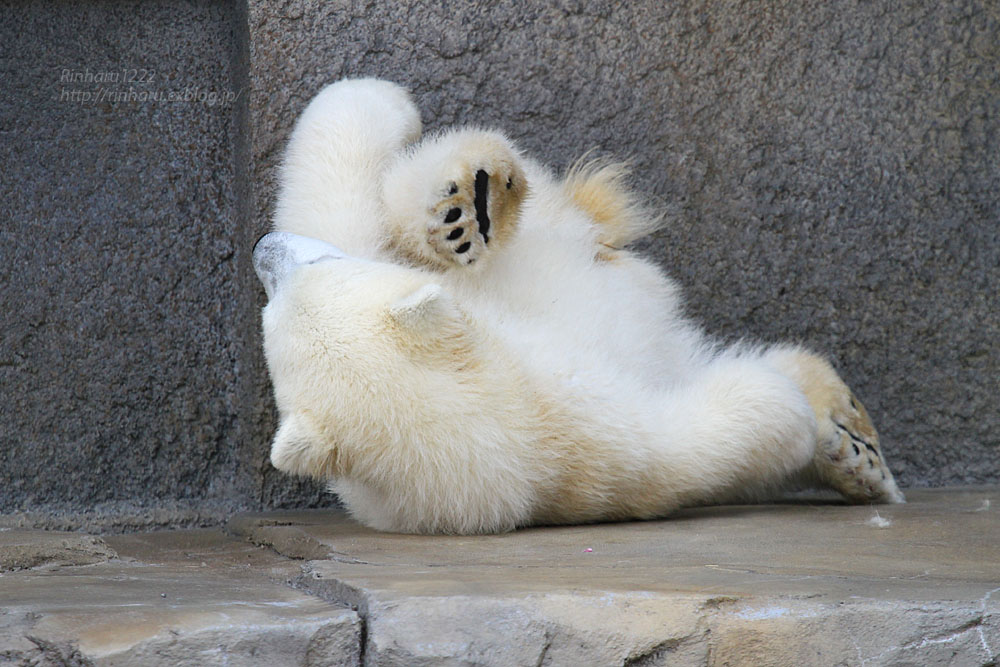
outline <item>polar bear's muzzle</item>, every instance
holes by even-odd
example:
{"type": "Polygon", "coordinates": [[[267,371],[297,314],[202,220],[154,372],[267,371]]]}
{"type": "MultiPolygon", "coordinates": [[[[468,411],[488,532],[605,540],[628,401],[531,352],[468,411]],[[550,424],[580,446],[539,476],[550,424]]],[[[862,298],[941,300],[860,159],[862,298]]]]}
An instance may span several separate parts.
{"type": "Polygon", "coordinates": [[[263,284],[268,297],[272,298],[282,282],[296,267],[321,261],[340,259],[347,256],[341,250],[332,245],[319,240],[286,232],[271,232],[260,238],[254,247],[252,255],[253,266],[258,277],[263,284]]]}

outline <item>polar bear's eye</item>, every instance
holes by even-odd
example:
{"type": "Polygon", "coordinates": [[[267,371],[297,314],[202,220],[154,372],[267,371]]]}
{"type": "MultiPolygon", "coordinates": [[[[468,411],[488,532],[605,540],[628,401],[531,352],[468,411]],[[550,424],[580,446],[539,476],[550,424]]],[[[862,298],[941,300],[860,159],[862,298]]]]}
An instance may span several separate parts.
{"type": "Polygon", "coordinates": [[[506,185],[507,190],[508,189],[511,189],[513,184],[513,180],[512,178],[508,178],[506,185]]]}

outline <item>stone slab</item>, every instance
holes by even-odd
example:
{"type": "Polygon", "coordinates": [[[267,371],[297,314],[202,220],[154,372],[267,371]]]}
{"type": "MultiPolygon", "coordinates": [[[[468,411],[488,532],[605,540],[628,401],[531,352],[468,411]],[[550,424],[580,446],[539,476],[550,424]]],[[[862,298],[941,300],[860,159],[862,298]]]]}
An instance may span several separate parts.
{"type": "MultiPolygon", "coordinates": [[[[307,665],[358,664],[361,624],[356,612],[293,589],[285,583],[299,573],[299,567],[269,550],[210,531],[173,531],[138,535],[107,537],[106,548],[117,551],[119,558],[84,567],[62,567],[54,561],[41,568],[0,574],[0,664],[148,665],[307,665]]],[[[16,535],[17,544],[40,547],[67,537],[37,531],[16,535]]],[[[0,554],[10,546],[10,532],[0,534],[0,554]]]]}
{"type": "Polygon", "coordinates": [[[48,554],[55,544],[86,557],[38,559],[32,568],[0,572],[0,664],[143,665],[339,664],[352,665],[590,665],[993,665],[1000,649],[1000,488],[909,491],[909,504],[898,506],[846,506],[821,498],[797,498],[780,504],[691,509],[662,521],[538,528],[502,535],[471,537],[395,535],[368,531],[337,511],[296,511],[238,515],[229,522],[229,536],[213,530],[173,531],[103,537],[8,529],[0,531],[0,554],[29,550],[48,554]]]}
{"type": "Polygon", "coordinates": [[[93,564],[106,561],[118,555],[99,537],[65,532],[45,532],[0,528],[0,572],[28,569],[46,565],[68,566],[93,564]]]}
{"type": "Polygon", "coordinates": [[[229,523],[230,530],[293,558],[309,559],[298,586],[334,602],[355,606],[366,622],[366,657],[374,664],[569,664],[794,665],[993,664],[1000,648],[1000,489],[912,490],[907,505],[872,507],[805,502],[692,509],[664,521],[530,529],[504,535],[473,537],[416,536],[375,533],[336,513],[317,511],[240,515],[229,523]]]}

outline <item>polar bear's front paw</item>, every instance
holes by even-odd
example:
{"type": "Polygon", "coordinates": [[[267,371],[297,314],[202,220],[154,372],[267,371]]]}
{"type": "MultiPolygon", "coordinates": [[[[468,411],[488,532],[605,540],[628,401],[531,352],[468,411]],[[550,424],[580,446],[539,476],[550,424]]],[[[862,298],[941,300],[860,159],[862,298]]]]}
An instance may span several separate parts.
{"type": "Polygon", "coordinates": [[[479,131],[461,131],[427,141],[397,163],[387,174],[384,189],[393,237],[398,250],[411,259],[442,269],[467,266],[482,258],[489,250],[503,244],[515,230],[527,184],[520,161],[511,145],[501,135],[479,131]]]}
{"type": "Polygon", "coordinates": [[[876,502],[891,503],[905,502],[904,495],[899,490],[880,450],[878,434],[865,408],[826,360],[800,349],[786,348],[773,351],[769,355],[779,368],[799,384],[813,408],[817,421],[817,441],[812,466],[812,477],[841,493],[850,501],[860,503],[876,502]]]}
{"type": "Polygon", "coordinates": [[[485,169],[478,169],[471,183],[452,182],[448,186],[448,194],[434,209],[437,214],[427,226],[427,242],[437,255],[446,262],[462,265],[470,264],[476,261],[488,247],[493,224],[490,214],[490,196],[491,176],[485,169]]]}

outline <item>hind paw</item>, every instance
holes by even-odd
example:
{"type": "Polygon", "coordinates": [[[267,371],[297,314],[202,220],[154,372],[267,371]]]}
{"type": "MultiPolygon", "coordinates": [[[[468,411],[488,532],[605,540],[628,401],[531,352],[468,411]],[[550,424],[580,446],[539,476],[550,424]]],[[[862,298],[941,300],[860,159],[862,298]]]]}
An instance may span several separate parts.
{"type": "Polygon", "coordinates": [[[508,142],[497,134],[464,130],[427,141],[397,163],[387,175],[384,187],[392,232],[398,250],[411,259],[440,268],[470,265],[484,257],[488,251],[502,244],[513,234],[527,185],[518,157],[508,142]]]}
{"type": "Polygon", "coordinates": [[[820,357],[804,351],[787,349],[772,353],[772,357],[782,369],[800,385],[813,408],[817,421],[817,440],[812,466],[812,474],[819,482],[836,490],[853,503],[903,503],[905,499],[897,486],[881,452],[877,432],[865,408],[840,378],[830,364],[820,357]]]}
{"type": "Polygon", "coordinates": [[[864,407],[841,381],[842,389],[825,408],[826,417],[818,424],[818,438],[814,464],[822,480],[853,502],[877,502],[896,503],[905,502],[903,495],[899,490],[880,450],[878,435],[864,407]]]}

